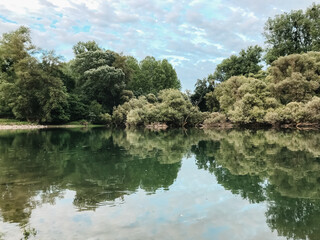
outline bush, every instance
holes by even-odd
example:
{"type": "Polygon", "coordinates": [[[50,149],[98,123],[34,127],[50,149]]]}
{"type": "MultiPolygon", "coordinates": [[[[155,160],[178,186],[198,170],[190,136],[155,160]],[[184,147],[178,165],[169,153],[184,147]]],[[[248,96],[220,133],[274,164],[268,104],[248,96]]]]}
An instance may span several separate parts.
{"type": "Polygon", "coordinates": [[[210,114],[207,119],[204,120],[204,125],[209,127],[210,126],[216,126],[226,123],[227,118],[226,118],[225,114],[217,112],[214,112],[210,114]]]}
{"type": "Polygon", "coordinates": [[[112,118],[113,123],[118,126],[137,126],[146,125],[155,122],[168,124],[167,125],[176,127],[193,126],[204,121],[204,115],[200,112],[198,108],[193,106],[186,95],[175,89],[166,89],[159,92],[158,99],[152,94],[147,95],[147,97],[142,96],[137,99],[131,99],[130,101],[123,104],[114,109],[112,118]]]}
{"type": "Polygon", "coordinates": [[[105,125],[110,125],[112,121],[112,118],[110,114],[106,113],[102,114],[100,114],[100,122],[105,125]]]}

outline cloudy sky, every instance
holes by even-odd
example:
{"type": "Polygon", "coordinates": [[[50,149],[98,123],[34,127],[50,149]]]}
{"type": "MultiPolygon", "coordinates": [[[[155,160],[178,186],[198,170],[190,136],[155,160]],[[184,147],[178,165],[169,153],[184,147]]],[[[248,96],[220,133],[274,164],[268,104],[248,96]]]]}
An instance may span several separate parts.
{"type": "Polygon", "coordinates": [[[79,41],[95,40],[101,47],[128,55],[132,55],[140,60],[149,55],[153,56],[159,59],[167,58],[174,66],[182,83],[183,90],[188,89],[192,90],[197,79],[201,79],[214,72],[215,66],[225,58],[250,45],[258,44],[262,46],[264,41],[262,34],[265,21],[274,15],[299,9],[305,9],[314,2],[320,2],[315,0],[179,0],[76,0],[1,0],[0,9],[0,34],[13,30],[22,25],[29,26],[32,30],[33,42],[38,46],[48,50],[55,49],[58,54],[64,56],[66,60],[73,59],[72,46],[79,41]]]}

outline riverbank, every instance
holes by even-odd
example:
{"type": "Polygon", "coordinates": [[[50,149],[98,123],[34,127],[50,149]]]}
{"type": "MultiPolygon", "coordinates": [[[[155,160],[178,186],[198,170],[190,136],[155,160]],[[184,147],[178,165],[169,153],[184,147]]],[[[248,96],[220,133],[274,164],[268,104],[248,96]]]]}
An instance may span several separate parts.
{"type": "Polygon", "coordinates": [[[64,125],[31,125],[33,124],[27,125],[28,124],[24,125],[1,125],[0,123],[0,130],[20,130],[35,129],[39,129],[56,128],[86,128],[101,127],[105,127],[102,125],[64,125]]]}
{"type": "Polygon", "coordinates": [[[18,130],[23,129],[40,129],[47,128],[47,126],[45,125],[17,125],[14,124],[10,125],[9,124],[3,125],[0,124],[0,130],[13,130],[20,129],[18,130]]]}

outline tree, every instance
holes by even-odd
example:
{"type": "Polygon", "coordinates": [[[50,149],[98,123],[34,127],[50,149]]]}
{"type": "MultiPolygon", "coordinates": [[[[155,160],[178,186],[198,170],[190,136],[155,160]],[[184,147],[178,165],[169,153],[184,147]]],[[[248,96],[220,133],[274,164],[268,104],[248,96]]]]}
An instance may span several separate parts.
{"type": "Polygon", "coordinates": [[[74,50],[76,57],[72,65],[78,76],[78,87],[82,95],[85,96],[86,104],[88,105],[93,101],[97,101],[97,103],[102,105],[103,112],[111,112],[113,107],[119,104],[122,90],[125,88],[125,75],[121,68],[112,67],[114,63],[118,67],[122,66],[119,59],[121,56],[117,56],[114,52],[102,49],[94,42],[80,42],[74,46],[74,50]],[[119,61],[115,62],[116,58],[119,61]]]}
{"type": "Polygon", "coordinates": [[[264,122],[264,118],[267,109],[272,108],[276,108],[279,104],[277,100],[273,98],[268,87],[267,82],[257,79],[251,78],[247,78],[243,76],[239,76],[235,77],[232,77],[226,81],[218,85],[215,90],[215,94],[220,104],[221,109],[228,117],[231,121],[238,123],[260,123],[264,122]]]}
{"type": "Polygon", "coordinates": [[[133,77],[134,71],[130,66],[127,61],[128,57],[123,55],[122,53],[118,54],[118,53],[113,52],[115,59],[113,63],[112,62],[112,66],[123,71],[125,78],[125,83],[126,85],[130,82],[133,77]]]}
{"type": "Polygon", "coordinates": [[[320,51],[320,30],[320,24],[319,20],[320,12],[320,5],[313,4],[312,6],[305,11],[299,10],[281,14],[282,15],[277,15],[273,18],[269,18],[266,23],[264,29],[264,35],[266,39],[267,49],[266,48],[267,53],[265,57],[266,62],[270,64],[280,56],[285,56],[296,53],[304,53],[310,51],[320,51]]]}
{"type": "Polygon", "coordinates": [[[259,64],[261,61],[262,48],[256,45],[257,46],[251,46],[246,50],[242,49],[239,54],[239,56],[233,55],[228,58],[224,60],[217,66],[215,71],[213,75],[213,80],[220,82],[226,81],[228,79],[233,76],[242,76],[242,75],[247,77],[251,74],[256,74],[263,68],[259,64]]]}
{"type": "Polygon", "coordinates": [[[269,74],[268,79],[270,82],[270,88],[274,96],[279,99],[282,104],[287,104],[290,102],[305,102],[310,100],[315,94],[319,92],[320,81],[319,77],[320,69],[320,53],[316,52],[311,52],[304,54],[293,54],[288,56],[282,57],[273,62],[269,70],[269,74]]]}
{"type": "Polygon", "coordinates": [[[26,119],[30,121],[41,122],[53,122],[55,123],[68,121],[69,117],[65,111],[68,106],[66,89],[60,79],[42,70],[35,58],[30,57],[25,59],[16,70],[17,72],[17,78],[14,85],[11,86],[11,91],[6,90],[7,98],[15,116],[20,119],[26,119]]]}
{"type": "Polygon", "coordinates": [[[207,103],[206,105],[206,100],[208,100],[204,97],[210,92],[213,92],[214,88],[214,83],[213,76],[210,74],[207,78],[199,79],[197,81],[195,85],[195,89],[193,94],[190,97],[192,104],[198,106],[201,111],[208,111],[209,109],[207,103]]]}
{"type": "Polygon", "coordinates": [[[178,127],[193,126],[203,121],[203,114],[199,111],[197,107],[193,106],[187,97],[177,89],[164,89],[159,92],[158,99],[152,94],[147,95],[147,97],[141,96],[138,98],[133,98],[121,105],[115,108],[112,116],[114,124],[118,126],[124,125],[129,126],[141,126],[153,123],[164,123],[170,126],[178,127]]]}
{"type": "Polygon", "coordinates": [[[68,116],[65,111],[67,107],[67,93],[62,81],[57,74],[59,70],[59,60],[52,52],[44,55],[43,55],[41,63],[29,53],[35,49],[31,41],[29,28],[21,27],[18,30],[4,34],[0,43],[2,63],[6,63],[6,67],[2,69],[2,79],[0,89],[1,102],[13,113],[16,118],[29,120],[39,122],[60,122],[68,120],[68,116]]]}
{"type": "Polygon", "coordinates": [[[110,67],[106,65],[107,66],[101,66],[97,68],[91,69],[84,73],[85,82],[82,86],[83,93],[85,93],[88,100],[93,101],[95,100],[102,105],[105,111],[111,111],[113,107],[119,104],[120,102],[121,93],[125,86],[124,75],[121,69],[115,69],[114,67],[110,67]]]}
{"type": "Polygon", "coordinates": [[[199,112],[198,107],[193,106],[187,97],[178,90],[174,89],[166,89],[159,92],[158,96],[159,104],[157,107],[161,121],[167,123],[167,125],[179,127],[184,127],[187,125],[195,125],[202,120],[202,114],[199,112]]]}
{"type": "Polygon", "coordinates": [[[140,83],[141,77],[142,79],[141,71],[138,60],[131,56],[128,56],[126,59],[126,64],[130,70],[131,73],[130,78],[127,84],[126,88],[130,90],[137,96],[143,95],[143,89],[142,91],[141,86],[142,84],[140,83]]]}
{"type": "Polygon", "coordinates": [[[95,41],[90,41],[84,42],[80,41],[74,46],[73,47],[74,54],[77,55],[82,54],[89,51],[95,52],[94,51],[102,50],[95,41]]]}
{"type": "Polygon", "coordinates": [[[132,77],[128,84],[128,89],[133,91],[137,96],[142,95],[146,95],[150,93],[156,94],[163,89],[167,89],[171,88],[176,89],[180,89],[181,85],[175,70],[172,66],[166,59],[157,61],[154,57],[147,56],[146,58],[139,63],[133,58],[129,58],[127,62],[129,66],[132,70],[132,77]]]}

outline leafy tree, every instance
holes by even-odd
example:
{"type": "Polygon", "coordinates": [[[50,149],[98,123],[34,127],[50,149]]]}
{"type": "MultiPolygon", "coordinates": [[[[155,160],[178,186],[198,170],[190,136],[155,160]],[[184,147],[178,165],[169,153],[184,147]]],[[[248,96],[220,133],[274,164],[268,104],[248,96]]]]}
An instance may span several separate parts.
{"type": "Polygon", "coordinates": [[[30,29],[26,27],[22,26],[16,30],[8,33],[4,33],[0,41],[0,48],[1,80],[3,81],[14,82],[16,76],[14,68],[18,65],[20,61],[28,57],[35,50],[35,46],[32,44],[30,34],[30,29]]]}
{"type": "Polygon", "coordinates": [[[74,46],[73,47],[74,54],[77,55],[83,54],[83,53],[91,51],[92,52],[100,50],[102,50],[95,41],[90,41],[84,42],[80,41],[74,46]]]}
{"type": "Polygon", "coordinates": [[[319,42],[320,34],[320,25],[319,21],[320,11],[320,5],[315,3],[305,11],[299,10],[288,13],[284,13],[273,18],[269,18],[265,25],[264,31],[264,35],[266,39],[265,43],[267,44],[267,53],[265,57],[267,63],[270,64],[280,56],[285,56],[296,53],[300,54],[301,53],[311,51],[320,51],[320,46],[319,42]]]}
{"type": "Polygon", "coordinates": [[[0,89],[2,101],[5,105],[11,109],[16,118],[29,120],[39,122],[62,122],[68,120],[69,117],[65,110],[68,107],[67,102],[67,93],[62,81],[57,74],[59,70],[59,59],[52,53],[44,54],[41,63],[28,52],[35,49],[31,42],[30,33],[29,29],[22,27],[17,30],[3,35],[0,48],[2,53],[2,62],[10,63],[2,72],[6,77],[2,78],[0,89]]]}
{"type": "Polygon", "coordinates": [[[73,63],[73,67],[79,76],[78,81],[78,86],[81,92],[85,97],[87,104],[93,101],[96,101],[103,106],[103,111],[111,112],[112,108],[120,103],[121,92],[125,87],[125,75],[121,69],[112,66],[116,59],[116,57],[114,53],[110,51],[106,51],[98,47],[98,45],[94,42],[80,42],[74,46],[74,50],[76,57],[73,63]]]}
{"type": "Polygon", "coordinates": [[[40,69],[38,64],[35,59],[31,58],[29,59],[25,59],[25,66],[23,66],[21,62],[19,69],[18,67],[17,79],[15,83],[11,88],[12,92],[7,90],[9,104],[12,108],[12,110],[15,116],[20,119],[25,119],[38,122],[63,122],[68,120],[69,117],[64,110],[68,107],[66,90],[61,79],[52,76],[40,69]]]}
{"type": "Polygon", "coordinates": [[[35,51],[35,46],[32,44],[30,36],[30,29],[22,26],[15,31],[3,34],[0,40],[0,116],[13,116],[12,109],[8,103],[8,95],[7,91],[10,91],[17,77],[16,75],[15,68],[19,63],[20,61],[29,56],[29,52],[35,51]]]}
{"type": "Polygon", "coordinates": [[[201,79],[203,80],[198,79],[195,85],[195,89],[193,94],[190,97],[192,104],[198,106],[201,111],[206,111],[211,110],[206,103],[206,99],[207,100],[205,97],[207,93],[212,92],[213,92],[214,88],[214,83],[213,76],[210,74],[207,78],[201,79]]]}
{"type": "Polygon", "coordinates": [[[202,116],[197,107],[193,106],[187,97],[178,90],[174,89],[166,89],[159,92],[158,96],[159,104],[157,108],[159,111],[159,115],[162,120],[161,122],[164,122],[171,126],[182,127],[189,125],[195,125],[198,123],[203,121],[202,116]]]}
{"type": "Polygon", "coordinates": [[[216,91],[216,96],[219,101],[221,109],[228,117],[228,118],[234,122],[241,123],[254,123],[256,122],[260,123],[264,122],[264,118],[267,109],[277,107],[279,104],[275,98],[273,98],[269,90],[266,82],[264,81],[252,78],[248,78],[241,76],[243,77],[233,77],[224,82],[217,86],[216,91]]]}
{"type": "Polygon", "coordinates": [[[133,98],[129,101],[115,108],[113,112],[113,121],[115,125],[120,126],[126,125],[129,126],[141,126],[157,122],[164,123],[170,126],[178,127],[193,126],[204,121],[204,116],[198,109],[197,107],[193,106],[187,97],[178,90],[174,89],[165,89],[159,92],[158,99],[153,95],[141,96],[137,99],[133,98]]]}
{"type": "Polygon", "coordinates": [[[138,64],[137,60],[133,58],[129,58],[127,62],[129,66],[132,70],[132,78],[128,84],[128,89],[133,91],[137,96],[142,95],[146,95],[150,93],[156,94],[163,89],[167,89],[171,88],[176,89],[180,89],[181,85],[176,73],[176,72],[170,63],[166,59],[157,61],[154,57],[148,56],[138,64]]]}
{"type": "Polygon", "coordinates": [[[85,72],[84,77],[86,81],[82,86],[83,92],[85,92],[88,99],[92,101],[95,100],[103,106],[106,111],[111,111],[113,107],[120,103],[120,99],[121,93],[125,86],[124,81],[124,75],[122,70],[107,66],[102,66],[97,68],[89,70],[85,72]]]}
{"type": "Polygon", "coordinates": [[[69,106],[67,110],[70,117],[70,121],[74,121],[78,120],[85,119],[89,116],[89,106],[84,103],[85,102],[83,98],[80,94],[79,94],[72,93],[68,94],[68,104],[69,106]]]}
{"type": "Polygon", "coordinates": [[[256,45],[257,46],[251,46],[247,48],[247,50],[242,49],[239,54],[239,56],[233,55],[228,58],[223,60],[219,65],[217,65],[216,69],[213,75],[213,80],[220,82],[226,81],[228,79],[233,76],[247,76],[247,77],[251,74],[256,74],[263,68],[259,64],[261,61],[262,48],[256,45]]]}
{"type": "MultiPolygon", "coordinates": [[[[132,76],[134,73],[134,69],[132,69],[128,62],[130,61],[127,61],[128,57],[123,55],[122,53],[120,54],[113,52],[115,59],[113,63],[112,62],[112,66],[123,71],[125,78],[125,83],[126,85],[132,80],[133,76],[132,76]]],[[[129,57],[132,58],[134,57],[129,57]]]]}
{"type": "Polygon", "coordinates": [[[128,56],[126,59],[126,64],[130,70],[131,73],[130,78],[127,84],[126,88],[130,90],[137,96],[143,95],[143,91],[141,88],[141,86],[140,81],[142,77],[141,75],[141,71],[138,60],[131,56],[128,56]]]}
{"type": "Polygon", "coordinates": [[[320,53],[316,52],[311,52],[304,54],[293,54],[285,57],[281,57],[273,62],[269,70],[269,74],[268,79],[271,83],[270,84],[270,88],[275,97],[280,100],[282,104],[286,104],[290,102],[305,102],[309,100],[319,91],[320,81],[319,77],[320,69],[320,53]]]}

